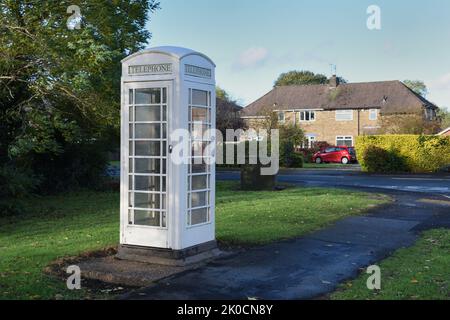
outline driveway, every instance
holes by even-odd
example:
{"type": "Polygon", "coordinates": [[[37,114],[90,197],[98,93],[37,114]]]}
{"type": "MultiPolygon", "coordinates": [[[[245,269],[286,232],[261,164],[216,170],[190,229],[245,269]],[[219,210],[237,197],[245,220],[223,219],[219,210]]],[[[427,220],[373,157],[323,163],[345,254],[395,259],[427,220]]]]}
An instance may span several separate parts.
{"type": "MultiPolygon", "coordinates": [[[[443,227],[450,228],[450,199],[447,198],[449,183],[448,177],[435,178],[431,177],[393,177],[365,176],[354,172],[319,171],[307,171],[282,173],[279,180],[303,185],[322,186],[334,186],[355,189],[365,188],[368,192],[380,192],[380,188],[394,197],[395,202],[387,206],[374,209],[365,216],[344,218],[330,227],[295,240],[279,242],[269,245],[246,250],[226,258],[217,260],[198,269],[179,274],[161,281],[153,286],[124,295],[124,299],[273,299],[313,299],[334,291],[339,284],[348,279],[356,277],[362,269],[383,259],[399,248],[410,246],[414,244],[422,230],[443,227]],[[432,195],[426,190],[437,190],[432,195]]],[[[217,178],[232,180],[237,179],[238,174],[220,172],[217,178]]]]}

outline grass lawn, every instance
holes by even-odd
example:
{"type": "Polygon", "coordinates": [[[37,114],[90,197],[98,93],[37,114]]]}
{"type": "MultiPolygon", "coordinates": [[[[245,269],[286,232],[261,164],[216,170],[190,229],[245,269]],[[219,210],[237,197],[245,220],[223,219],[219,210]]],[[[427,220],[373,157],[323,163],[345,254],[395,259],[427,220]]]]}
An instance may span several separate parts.
{"type": "MultiPolygon", "coordinates": [[[[86,296],[86,291],[68,291],[63,281],[47,277],[42,271],[49,263],[59,258],[78,255],[83,252],[97,250],[117,244],[119,240],[119,194],[110,192],[82,192],[48,197],[28,199],[25,204],[27,213],[18,216],[0,218],[0,299],[51,299],[60,294],[67,298],[80,298],[86,296]]],[[[276,240],[299,236],[325,226],[336,220],[349,215],[358,214],[371,207],[389,201],[386,197],[377,197],[373,195],[332,189],[293,188],[278,192],[243,192],[236,190],[238,184],[231,182],[219,182],[217,188],[217,239],[226,244],[251,245],[267,243],[276,240]]]]}
{"type": "Polygon", "coordinates": [[[450,300],[450,230],[446,229],[439,229],[425,232],[415,246],[405,249],[398,250],[394,255],[383,261],[379,265],[381,269],[381,291],[371,291],[367,289],[366,282],[370,275],[363,274],[355,280],[343,285],[338,291],[331,295],[331,298],[336,300],[347,299],[396,300],[450,300]]]}

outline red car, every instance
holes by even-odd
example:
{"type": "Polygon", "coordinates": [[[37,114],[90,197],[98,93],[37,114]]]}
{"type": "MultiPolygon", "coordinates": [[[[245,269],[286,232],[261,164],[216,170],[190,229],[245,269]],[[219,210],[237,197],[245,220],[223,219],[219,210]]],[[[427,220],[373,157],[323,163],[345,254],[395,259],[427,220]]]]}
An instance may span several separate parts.
{"type": "Polygon", "coordinates": [[[321,151],[316,153],[313,157],[313,161],[318,164],[325,163],[331,163],[329,162],[347,164],[357,161],[355,147],[340,146],[338,147],[328,147],[321,151]]]}

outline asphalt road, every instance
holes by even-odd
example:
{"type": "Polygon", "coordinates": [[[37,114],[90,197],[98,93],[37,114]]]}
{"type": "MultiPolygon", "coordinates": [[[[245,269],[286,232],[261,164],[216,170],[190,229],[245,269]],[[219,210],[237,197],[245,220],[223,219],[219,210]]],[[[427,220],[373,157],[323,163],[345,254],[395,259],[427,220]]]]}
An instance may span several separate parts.
{"type": "MultiPolygon", "coordinates": [[[[321,169],[314,170],[300,169],[294,170],[281,170],[278,176],[278,182],[292,183],[302,185],[324,187],[339,187],[368,188],[386,190],[395,190],[402,191],[444,195],[450,198],[450,174],[411,175],[374,175],[362,173],[357,170],[343,170],[321,169]]],[[[241,174],[236,171],[218,171],[216,175],[218,180],[238,180],[241,174]]]]}

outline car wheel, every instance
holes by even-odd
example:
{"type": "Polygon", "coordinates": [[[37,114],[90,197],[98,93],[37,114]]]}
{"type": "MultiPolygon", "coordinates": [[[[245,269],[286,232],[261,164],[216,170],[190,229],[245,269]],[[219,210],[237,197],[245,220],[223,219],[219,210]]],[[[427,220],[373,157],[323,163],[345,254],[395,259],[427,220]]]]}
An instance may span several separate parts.
{"type": "Polygon", "coordinates": [[[317,164],[321,164],[322,162],[322,160],[319,156],[318,159],[317,157],[315,161],[316,163],[317,164]]]}
{"type": "Polygon", "coordinates": [[[342,164],[347,165],[349,163],[349,159],[347,157],[343,157],[341,160],[341,162],[342,164]]]}

